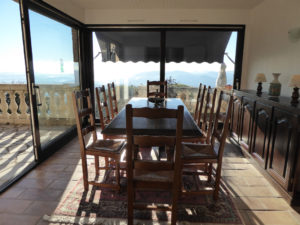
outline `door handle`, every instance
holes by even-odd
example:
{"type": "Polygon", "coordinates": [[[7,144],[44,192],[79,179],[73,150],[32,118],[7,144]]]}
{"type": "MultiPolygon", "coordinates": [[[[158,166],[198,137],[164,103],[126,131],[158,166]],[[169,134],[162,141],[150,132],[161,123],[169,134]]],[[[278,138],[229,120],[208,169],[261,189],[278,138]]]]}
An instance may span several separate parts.
{"type": "Polygon", "coordinates": [[[32,88],[34,92],[34,95],[36,95],[38,100],[37,105],[38,106],[42,106],[42,104],[40,92],[39,86],[32,84],[32,88]]]}

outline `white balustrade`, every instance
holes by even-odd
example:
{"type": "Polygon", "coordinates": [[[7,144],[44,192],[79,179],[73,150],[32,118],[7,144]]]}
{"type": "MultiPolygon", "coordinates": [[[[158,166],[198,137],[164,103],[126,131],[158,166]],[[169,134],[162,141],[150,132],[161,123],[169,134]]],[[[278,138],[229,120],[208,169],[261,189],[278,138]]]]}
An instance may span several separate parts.
{"type": "MultiPolygon", "coordinates": [[[[75,124],[72,103],[72,92],[80,88],[77,86],[73,86],[66,84],[62,85],[39,85],[40,89],[41,101],[42,105],[38,107],[38,111],[39,121],[41,125],[70,125],[75,124]]],[[[29,101],[26,102],[27,88],[26,84],[0,84],[0,124],[29,124],[30,122],[29,101]]]]}

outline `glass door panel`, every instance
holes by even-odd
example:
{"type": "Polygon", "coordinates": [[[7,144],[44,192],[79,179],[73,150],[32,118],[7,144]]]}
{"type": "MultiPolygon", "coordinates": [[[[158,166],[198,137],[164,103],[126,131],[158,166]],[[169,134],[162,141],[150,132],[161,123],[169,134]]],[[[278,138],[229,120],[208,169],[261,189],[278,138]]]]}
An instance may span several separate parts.
{"type": "Polygon", "coordinates": [[[168,93],[169,97],[178,97],[182,99],[190,112],[194,112],[199,84],[202,83],[207,86],[216,87],[217,80],[223,68],[225,68],[222,73],[225,77],[225,87],[231,89],[233,85],[233,78],[235,67],[235,57],[237,41],[237,32],[227,31],[186,30],[182,31],[166,31],[166,53],[165,74],[165,78],[168,82],[168,93]]]}
{"type": "Polygon", "coordinates": [[[0,191],[5,188],[35,164],[35,156],[33,148],[32,133],[30,122],[30,112],[26,78],[22,36],[19,4],[11,0],[0,0],[0,28],[1,32],[0,39],[0,191]]]}
{"type": "Polygon", "coordinates": [[[30,25],[32,49],[34,72],[34,88],[37,97],[39,126],[41,147],[45,145],[74,127],[75,121],[72,104],[72,92],[80,88],[79,76],[78,49],[78,34],[77,30],[49,18],[33,11],[29,10],[30,25]]]}
{"type": "MultiPolygon", "coordinates": [[[[160,32],[144,31],[98,31],[93,33],[93,45],[94,67],[94,83],[95,87],[103,86],[104,84],[107,90],[107,83],[115,82],[115,84],[119,110],[123,108],[126,103],[133,97],[146,97],[147,93],[146,88],[147,80],[160,80],[160,32]]],[[[96,113],[96,117],[99,117],[98,113],[96,113]]],[[[98,110],[96,106],[96,111],[98,110]]]]}

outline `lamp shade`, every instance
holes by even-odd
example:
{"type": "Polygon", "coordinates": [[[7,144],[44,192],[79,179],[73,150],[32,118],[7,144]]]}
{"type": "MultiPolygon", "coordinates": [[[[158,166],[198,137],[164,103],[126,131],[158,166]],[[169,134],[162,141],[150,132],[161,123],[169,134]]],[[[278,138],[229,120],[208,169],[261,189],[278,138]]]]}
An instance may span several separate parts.
{"type": "Polygon", "coordinates": [[[262,73],[258,73],[255,78],[255,82],[261,83],[259,82],[266,82],[266,79],[265,74],[262,73]]]}
{"type": "Polygon", "coordinates": [[[300,74],[296,74],[298,75],[293,75],[290,81],[289,86],[291,87],[295,87],[300,88],[300,74]]]}

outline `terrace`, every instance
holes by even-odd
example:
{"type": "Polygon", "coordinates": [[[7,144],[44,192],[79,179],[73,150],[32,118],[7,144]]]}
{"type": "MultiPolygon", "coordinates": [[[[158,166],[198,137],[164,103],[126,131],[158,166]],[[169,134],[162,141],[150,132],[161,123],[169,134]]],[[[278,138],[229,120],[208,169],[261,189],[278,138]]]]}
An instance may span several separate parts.
{"type": "MultiPolygon", "coordinates": [[[[4,38],[0,39],[0,188],[0,224],[75,224],[79,221],[57,221],[44,217],[55,213],[72,190],[81,186],[82,169],[72,101],[72,91],[97,87],[115,81],[119,111],[133,97],[146,97],[146,80],[169,80],[168,97],[179,97],[193,115],[195,107],[199,82],[215,87],[223,69],[227,77],[226,87],[223,83],[217,88],[233,92],[235,100],[229,136],[226,144],[222,170],[222,179],[236,210],[242,219],[243,224],[300,224],[299,208],[300,202],[300,164],[299,141],[300,111],[299,104],[290,104],[293,89],[289,85],[293,75],[299,73],[300,32],[297,17],[300,6],[296,0],[285,3],[279,0],[267,0],[241,1],[229,0],[226,4],[216,0],[186,1],[122,1],[70,0],[66,1],[50,0],[6,0],[0,3],[0,13],[7,21],[1,19],[0,26],[5,33],[4,38]],[[268,89],[274,72],[281,72],[279,79],[281,86],[280,97],[268,96],[268,89]],[[263,94],[259,96],[255,94],[257,86],[255,75],[264,72],[267,82],[262,82],[263,94]]],[[[84,219],[87,212],[78,208],[76,213],[84,219]]],[[[95,116],[99,124],[98,110],[95,104],[95,116]]],[[[88,158],[89,165],[93,164],[93,159],[88,158]]],[[[92,92],[94,103],[96,98],[92,92]]]]}

